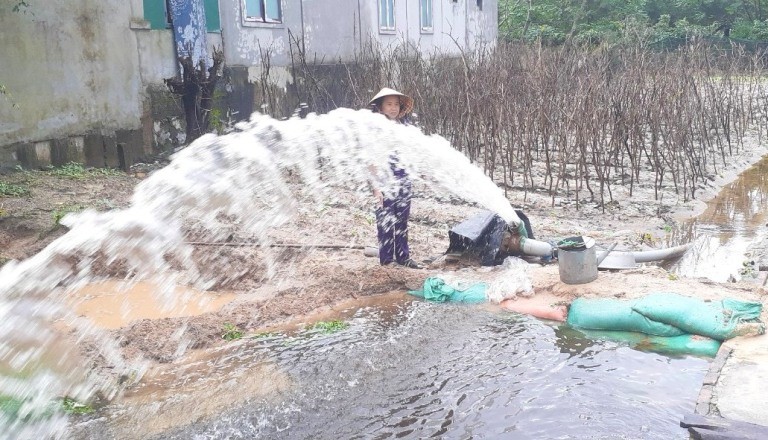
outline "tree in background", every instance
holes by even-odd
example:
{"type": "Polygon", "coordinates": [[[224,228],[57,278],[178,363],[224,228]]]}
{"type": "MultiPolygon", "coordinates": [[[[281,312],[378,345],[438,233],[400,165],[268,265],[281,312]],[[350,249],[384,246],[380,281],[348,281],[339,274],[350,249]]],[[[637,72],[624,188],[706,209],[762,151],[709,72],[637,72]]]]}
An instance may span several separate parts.
{"type": "Polygon", "coordinates": [[[699,36],[733,38],[756,41],[768,40],[768,14],[762,0],[737,1],[715,0],[501,0],[499,4],[500,33],[503,38],[514,40],[538,40],[548,44],[560,44],[571,40],[590,43],[611,43],[642,34],[652,42],[662,42],[669,39],[699,36]]]}

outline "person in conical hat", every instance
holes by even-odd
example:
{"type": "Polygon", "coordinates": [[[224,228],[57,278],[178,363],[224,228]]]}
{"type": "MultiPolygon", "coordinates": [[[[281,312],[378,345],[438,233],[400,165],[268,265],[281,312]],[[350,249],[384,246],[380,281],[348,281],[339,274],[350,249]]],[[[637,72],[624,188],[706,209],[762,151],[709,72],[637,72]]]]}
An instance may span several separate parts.
{"type": "Polygon", "coordinates": [[[410,97],[393,89],[384,87],[369,101],[369,106],[371,106],[373,111],[385,115],[388,119],[397,121],[402,123],[406,123],[406,117],[413,110],[414,104],[414,100],[410,97]]]}
{"type": "MultiPolygon", "coordinates": [[[[382,265],[396,264],[410,268],[418,269],[422,267],[410,257],[408,242],[408,221],[410,214],[412,184],[405,170],[400,164],[397,153],[393,151],[390,157],[389,170],[397,183],[394,188],[385,189],[378,187],[372,181],[373,189],[373,194],[378,203],[376,211],[377,235],[379,246],[379,258],[382,265]]],[[[413,110],[414,100],[408,96],[390,88],[383,88],[368,102],[374,112],[381,113],[389,119],[401,124],[408,124],[407,115],[413,110]]],[[[372,175],[376,175],[379,171],[373,166],[369,166],[372,175]]]]}

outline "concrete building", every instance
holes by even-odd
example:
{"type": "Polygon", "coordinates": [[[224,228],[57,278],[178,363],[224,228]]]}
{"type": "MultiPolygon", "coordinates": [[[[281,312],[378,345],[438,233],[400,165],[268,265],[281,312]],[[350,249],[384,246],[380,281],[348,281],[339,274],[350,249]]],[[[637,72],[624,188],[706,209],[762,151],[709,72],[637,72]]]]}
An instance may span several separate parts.
{"type": "Polygon", "coordinates": [[[179,29],[174,33],[170,24],[173,8],[182,3],[203,4],[205,18],[189,28],[210,52],[215,47],[223,48],[229,81],[226,92],[249,99],[246,89],[263,75],[262,56],[268,52],[272,79],[287,81],[293,41],[294,49],[300,46],[310,60],[323,63],[348,62],[367,42],[376,41],[383,47],[394,47],[407,41],[425,52],[437,51],[448,54],[473,48],[477,43],[494,43],[497,36],[497,0],[67,0],[55,2],[20,4],[17,9],[0,5],[0,83],[7,92],[0,94],[0,167],[20,165],[35,167],[77,161],[96,166],[124,166],[163,147],[183,143],[183,112],[177,98],[169,93],[162,80],[177,75],[176,40],[190,36],[179,29]]]}

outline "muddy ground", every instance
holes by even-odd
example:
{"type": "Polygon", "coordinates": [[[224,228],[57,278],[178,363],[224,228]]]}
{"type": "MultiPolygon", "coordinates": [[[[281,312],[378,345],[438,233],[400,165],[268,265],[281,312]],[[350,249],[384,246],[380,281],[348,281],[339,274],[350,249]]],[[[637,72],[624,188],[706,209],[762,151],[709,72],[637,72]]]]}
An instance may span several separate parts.
{"type": "MultiPolygon", "coordinates": [[[[427,276],[450,272],[459,278],[474,279],[485,273],[473,261],[448,262],[443,256],[448,246],[448,230],[482,208],[443,194],[434,194],[427,185],[417,183],[410,226],[412,256],[427,266],[423,270],[379,266],[377,258],[365,257],[362,247],[377,245],[372,203],[337,187],[334,202],[302,205],[294,220],[272,234],[275,242],[289,246],[266,248],[240,245],[249,241],[234,228],[225,241],[204,236],[189,228],[188,239],[195,243],[195,257],[215,283],[200,296],[207,299],[227,297],[225,301],[211,302],[188,313],[140,313],[127,321],[116,312],[125,305],[119,296],[98,306],[115,308],[113,325],[105,326],[128,358],[140,357],[152,363],[169,363],[190,349],[204,349],[228,343],[222,337],[226,323],[247,334],[306,324],[318,319],[332,319],[338,308],[353,306],[357,299],[418,288],[427,276]],[[312,250],[293,245],[315,246],[312,250]]],[[[536,239],[553,242],[572,235],[591,235],[602,248],[616,242],[616,250],[645,250],[664,246],[666,234],[679,222],[702,211],[707,200],[767,151],[757,141],[749,142],[719,172],[701,185],[697,200],[685,201],[669,187],[656,201],[651,183],[636,187],[630,198],[627,188],[614,186],[613,200],[603,206],[597,200],[581,199],[578,208],[574,199],[561,196],[553,197],[543,191],[525,192],[518,188],[506,189],[510,202],[529,216],[536,239]]],[[[102,210],[126,208],[135,186],[163,164],[141,165],[129,173],[115,172],[56,173],[49,171],[17,171],[0,176],[1,182],[22,189],[23,195],[0,195],[0,263],[27,258],[67,232],[65,227],[57,225],[56,220],[69,211],[91,208],[102,210]]],[[[629,271],[601,272],[597,282],[573,287],[559,282],[556,264],[541,265],[533,261],[529,273],[533,288],[532,295],[541,306],[568,302],[577,296],[631,297],[661,290],[708,298],[726,295],[766,301],[766,290],[754,282],[719,284],[704,280],[677,279],[658,267],[642,267],[629,271]]],[[[93,307],[79,307],[95,295],[76,301],[75,308],[81,314],[97,313],[93,307]]],[[[128,275],[116,268],[102,268],[100,275],[118,278],[128,275]]],[[[137,302],[136,307],[151,307],[137,302]]]]}

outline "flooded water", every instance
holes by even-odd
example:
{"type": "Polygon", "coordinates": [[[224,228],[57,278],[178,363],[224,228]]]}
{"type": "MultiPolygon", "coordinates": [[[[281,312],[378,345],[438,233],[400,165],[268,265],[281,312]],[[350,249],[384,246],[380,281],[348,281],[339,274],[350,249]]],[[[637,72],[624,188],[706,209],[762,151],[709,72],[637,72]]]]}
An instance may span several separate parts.
{"type": "Polygon", "coordinates": [[[694,357],[674,358],[635,350],[616,342],[590,340],[575,330],[487,307],[428,303],[404,298],[384,304],[351,312],[349,327],[332,335],[310,330],[291,335],[280,334],[246,340],[216,355],[189,363],[199,374],[183,380],[165,377],[138,390],[104,415],[76,426],[76,438],[153,438],[160,439],[247,438],[294,439],[344,438],[495,438],[540,439],[545,438],[688,439],[687,432],[678,426],[682,416],[692,412],[709,361],[694,357]],[[189,387],[205,389],[203,396],[189,387]]]}
{"type": "Polygon", "coordinates": [[[745,263],[753,262],[758,265],[762,253],[751,249],[768,239],[768,156],[740,175],[738,179],[724,188],[715,198],[708,203],[707,208],[700,216],[683,224],[679,231],[673,231],[670,237],[670,244],[693,242],[695,247],[669,269],[681,275],[691,277],[704,277],[721,282],[726,281],[732,276],[750,275],[758,270],[757,266],[752,270],[745,263]]]}
{"type": "MultiPolygon", "coordinates": [[[[430,186],[495,211],[510,224],[521,222],[501,189],[444,138],[424,135],[417,127],[399,125],[369,111],[338,109],[329,113],[280,121],[255,113],[249,121],[237,124],[237,131],[224,136],[205,135],[173,156],[172,163],[153,173],[136,187],[129,208],[104,212],[89,210],[68,215],[60,222],[70,230],[34,256],[23,261],[11,261],[0,268],[0,367],[0,403],[11,402],[21,410],[9,413],[0,410],[0,432],[7,438],[46,438],[60,435],[63,417],[51,417],[51,404],[65,396],[85,402],[98,393],[110,399],[122,389],[115,377],[141,378],[145,363],[123,358],[114,338],[105,333],[96,320],[80,316],[83,309],[94,305],[92,298],[77,296],[76,292],[97,280],[94,267],[116,266],[129,284],[145,281],[153,282],[153,295],[161,305],[177,302],[179,284],[206,290],[229,275],[205,258],[194,259],[189,235],[217,242],[235,232],[260,245],[271,243],[271,231],[294,220],[299,208],[319,209],[338,200],[338,188],[344,188],[359,205],[372,206],[371,181],[384,191],[396,190],[400,184],[389,170],[394,159],[414,180],[427,179],[430,186]],[[81,366],[94,364],[93,360],[110,366],[109,374],[88,371],[81,366]],[[88,358],[70,362],[50,362],[59,358],[76,359],[88,345],[88,358]]],[[[263,246],[264,278],[275,277],[275,260],[263,246]]],[[[101,302],[133,305],[101,296],[101,302]]],[[[136,312],[145,315],[158,307],[152,305],[136,312]]],[[[120,310],[120,317],[130,318],[131,310],[120,310]]]]}

